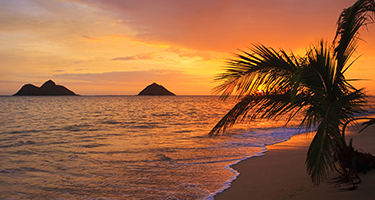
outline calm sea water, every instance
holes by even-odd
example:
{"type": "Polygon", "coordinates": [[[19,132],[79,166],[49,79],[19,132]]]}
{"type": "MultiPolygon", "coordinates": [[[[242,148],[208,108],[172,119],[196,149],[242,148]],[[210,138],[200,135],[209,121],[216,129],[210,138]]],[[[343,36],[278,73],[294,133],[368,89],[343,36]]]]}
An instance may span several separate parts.
{"type": "Polygon", "coordinates": [[[225,136],[208,137],[208,132],[234,104],[233,102],[222,102],[216,97],[202,96],[147,97],[141,96],[76,96],[72,97],[0,97],[0,199],[211,199],[215,193],[223,191],[239,174],[228,166],[250,157],[262,155],[265,150],[265,145],[284,141],[299,132],[299,128],[283,127],[284,122],[274,122],[258,121],[246,126],[239,126],[231,130],[225,136]]]}

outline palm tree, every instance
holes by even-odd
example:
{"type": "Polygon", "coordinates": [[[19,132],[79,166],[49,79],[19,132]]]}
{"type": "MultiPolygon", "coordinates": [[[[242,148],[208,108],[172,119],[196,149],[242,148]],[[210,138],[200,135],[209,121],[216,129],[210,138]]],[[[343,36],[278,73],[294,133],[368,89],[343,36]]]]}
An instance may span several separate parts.
{"type": "Polygon", "coordinates": [[[305,55],[301,56],[286,52],[282,49],[277,50],[260,44],[254,44],[248,51],[241,51],[234,59],[228,60],[226,70],[216,78],[222,84],[215,88],[215,92],[221,95],[224,101],[230,95],[236,95],[238,102],[216,125],[209,134],[216,135],[223,132],[238,121],[260,119],[276,119],[287,116],[287,123],[298,113],[303,113],[304,117],[300,124],[301,127],[316,128],[316,132],[308,151],[306,161],[307,170],[312,179],[313,183],[317,185],[323,181],[332,169],[336,169],[346,177],[353,175],[351,167],[346,158],[348,150],[351,146],[346,145],[344,135],[341,130],[346,121],[353,120],[356,115],[364,112],[363,108],[366,104],[366,96],[362,89],[357,89],[350,84],[350,80],[345,79],[344,73],[352,66],[353,62],[349,63],[358,46],[359,36],[359,29],[371,21],[375,11],[375,0],[358,0],[354,5],[344,10],[339,17],[336,36],[332,44],[323,40],[308,49],[305,55]],[[262,88],[262,92],[257,91],[262,88]]]}

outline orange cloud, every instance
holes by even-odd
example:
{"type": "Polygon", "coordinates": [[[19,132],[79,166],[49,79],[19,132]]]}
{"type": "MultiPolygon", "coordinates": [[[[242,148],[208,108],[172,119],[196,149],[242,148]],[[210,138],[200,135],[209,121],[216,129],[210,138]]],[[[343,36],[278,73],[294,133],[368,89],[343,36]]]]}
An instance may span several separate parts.
{"type": "Polygon", "coordinates": [[[100,38],[93,37],[85,35],[82,35],[83,38],[88,41],[92,42],[95,41],[93,42],[97,41],[100,41],[100,38]]]}
{"type": "Polygon", "coordinates": [[[138,54],[133,56],[119,57],[113,58],[112,60],[130,61],[131,60],[147,60],[155,58],[153,57],[154,53],[149,53],[145,54],[138,54]]]}
{"type": "MultiPolygon", "coordinates": [[[[189,0],[185,1],[167,0],[160,1],[150,0],[107,0],[78,0],[48,1],[32,0],[23,2],[22,7],[19,1],[0,1],[2,28],[0,32],[0,56],[2,62],[0,84],[0,88],[4,88],[1,81],[19,81],[42,82],[53,77],[62,81],[75,82],[79,88],[90,90],[94,94],[99,85],[93,84],[92,80],[101,80],[109,94],[128,94],[121,80],[124,77],[135,82],[125,81],[127,85],[137,85],[137,81],[130,78],[128,71],[137,70],[134,76],[141,74],[150,78],[136,87],[141,88],[160,77],[182,92],[176,94],[210,94],[211,80],[220,70],[226,58],[230,58],[230,53],[236,53],[238,49],[245,49],[253,43],[261,43],[265,45],[292,51],[298,54],[303,54],[308,46],[323,38],[328,40],[332,39],[336,30],[336,22],[342,9],[352,5],[356,0],[339,0],[291,1],[269,0],[265,1],[253,0],[189,0]],[[117,87],[111,87],[112,82],[117,87]],[[168,70],[163,73],[159,70],[168,70]],[[81,75],[77,73],[80,68],[81,75]]],[[[362,43],[358,51],[362,56],[347,74],[351,78],[371,78],[374,65],[375,25],[369,24],[369,33],[363,30],[362,38],[369,43],[362,43]]],[[[105,94],[104,88],[98,94],[105,94]]],[[[85,93],[79,90],[80,95],[85,93]]]]}
{"type": "Polygon", "coordinates": [[[117,17],[121,17],[127,20],[125,24],[138,32],[132,37],[145,42],[159,41],[163,43],[172,44],[192,49],[197,49],[219,51],[230,51],[245,46],[251,42],[257,42],[289,48],[302,48],[321,38],[334,37],[336,21],[343,8],[353,5],[354,0],[339,0],[327,1],[323,0],[311,1],[272,1],[226,0],[204,1],[197,0],[183,1],[168,0],[164,1],[143,0],[131,1],[116,1],[82,0],[81,2],[94,5],[105,10],[115,11],[117,17]]]}

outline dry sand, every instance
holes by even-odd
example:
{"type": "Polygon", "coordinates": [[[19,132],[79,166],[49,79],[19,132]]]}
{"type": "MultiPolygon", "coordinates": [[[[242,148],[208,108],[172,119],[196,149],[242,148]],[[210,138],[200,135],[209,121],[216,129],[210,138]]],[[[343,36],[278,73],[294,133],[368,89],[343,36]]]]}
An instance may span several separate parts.
{"type": "MultiPolygon", "coordinates": [[[[338,176],[337,172],[332,172],[327,180],[317,187],[315,187],[306,171],[305,162],[307,151],[313,136],[312,134],[302,134],[291,137],[291,140],[278,144],[267,146],[268,151],[265,156],[250,158],[231,167],[240,172],[239,176],[232,184],[230,188],[214,197],[215,200],[236,200],[244,200],[248,199],[255,200],[301,199],[306,200],[331,200],[335,199],[346,200],[358,199],[365,200],[375,199],[375,170],[371,170],[365,174],[360,173],[359,175],[362,180],[362,184],[359,184],[357,190],[348,191],[344,189],[352,186],[345,184],[338,185],[331,179],[338,176]]],[[[375,124],[359,134],[357,128],[351,128],[348,132],[347,138],[353,138],[353,147],[375,155],[375,124]]]]}

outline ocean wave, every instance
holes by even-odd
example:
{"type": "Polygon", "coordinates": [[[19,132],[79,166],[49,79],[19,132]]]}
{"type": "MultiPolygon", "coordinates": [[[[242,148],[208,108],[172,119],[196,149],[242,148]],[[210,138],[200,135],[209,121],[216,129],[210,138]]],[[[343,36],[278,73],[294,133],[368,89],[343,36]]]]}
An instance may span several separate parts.
{"type": "MultiPolygon", "coordinates": [[[[37,130],[33,129],[35,130],[29,130],[17,131],[13,131],[7,133],[9,134],[18,134],[33,133],[38,133],[44,131],[42,130],[37,130]]],[[[3,133],[6,134],[6,133],[7,132],[3,133]]]]}
{"type": "MultiPolygon", "coordinates": [[[[262,129],[260,128],[252,130],[253,131],[244,132],[237,138],[238,140],[229,141],[223,143],[223,148],[227,148],[231,147],[235,149],[243,147],[257,147],[260,149],[252,155],[248,156],[241,157],[237,159],[233,159],[233,162],[229,164],[224,167],[225,169],[230,171],[233,175],[224,183],[220,189],[210,194],[205,200],[212,200],[215,195],[220,193],[229,188],[234,180],[241,174],[232,168],[232,166],[244,160],[249,159],[256,157],[263,156],[267,151],[266,145],[270,145],[282,142],[289,140],[293,136],[298,134],[307,132],[311,132],[313,130],[308,130],[304,128],[294,127],[274,127],[270,128],[262,129]],[[258,143],[249,142],[248,138],[253,138],[250,140],[258,143]],[[241,142],[237,141],[241,139],[241,142]]],[[[227,162],[225,160],[217,162],[227,162]]]]}
{"type": "Polygon", "coordinates": [[[89,148],[93,148],[105,146],[108,146],[108,144],[93,143],[94,144],[92,144],[79,145],[80,147],[89,148]]]}
{"type": "MultiPolygon", "coordinates": [[[[270,123],[258,122],[244,126],[240,125],[241,129],[233,127],[226,134],[209,138],[208,133],[232,105],[222,103],[214,97],[176,97],[170,102],[158,102],[159,98],[117,97],[88,97],[82,96],[78,98],[68,99],[41,97],[29,102],[17,97],[18,105],[10,104],[10,116],[19,116],[18,120],[27,122],[28,126],[9,125],[0,131],[0,158],[0,175],[11,178],[2,179],[5,185],[11,185],[15,190],[0,195],[0,199],[7,196],[17,199],[45,199],[46,194],[51,199],[55,198],[78,199],[94,199],[104,194],[115,199],[165,199],[169,197],[177,199],[195,199],[210,198],[227,188],[238,175],[230,166],[250,157],[261,156],[266,151],[266,145],[288,140],[292,136],[304,131],[296,127],[277,127],[280,123],[270,123]],[[29,107],[30,111],[20,114],[17,110],[19,106],[29,107]],[[13,173],[21,170],[33,172],[31,173],[13,173]],[[39,173],[44,171],[55,171],[55,174],[39,173]],[[39,103],[40,99],[44,101],[43,108],[39,103]],[[41,114],[38,109],[42,109],[47,113],[41,114]],[[35,180],[41,180],[37,188],[35,180]],[[175,110],[164,110],[170,107],[175,110]]],[[[0,121],[8,120],[6,115],[0,121]]]]}
{"type": "Polygon", "coordinates": [[[103,124],[114,124],[112,125],[117,124],[121,124],[121,122],[109,120],[104,121],[100,122],[103,124]]]}
{"type": "Polygon", "coordinates": [[[161,114],[157,113],[152,113],[151,116],[158,117],[167,117],[180,116],[178,114],[172,113],[159,113],[161,114]]]}
{"type": "Polygon", "coordinates": [[[37,154],[37,152],[30,151],[26,150],[17,150],[19,151],[11,152],[9,153],[13,154],[24,155],[28,155],[37,154]]]}
{"type": "Polygon", "coordinates": [[[15,143],[11,144],[5,145],[0,146],[0,148],[16,147],[19,147],[25,145],[31,145],[35,144],[35,141],[31,141],[30,140],[26,141],[19,141],[15,143]]]}
{"type": "Polygon", "coordinates": [[[172,159],[172,158],[167,156],[163,154],[157,154],[156,157],[157,159],[155,160],[164,161],[171,161],[172,159]]]}
{"type": "Polygon", "coordinates": [[[54,129],[57,131],[61,130],[66,131],[72,132],[89,131],[98,131],[99,129],[94,127],[94,125],[88,124],[81,124],[79,125],[71,125],[63,127],[60,129],[54,129]]]}
{"type": "Polygon", "coordinates": [[[230,188],[232,182],[237,179],[240,174],[240,173],[232,168],[232,166],[237,164],[240,162],[250,158],[264,156],[264,153],[268,151],[264,148],[263,151],[257,153],[257,154],[247,157],[243,157],[242,159],[238,159],[234,161],[234,162],[230,164],[225,166],[225,169],[230,171],[233,175],[222,185],[222,187],[205,198],[205,200],[211,200],[215,199],[213,197],[218,194],[229,188],[230,188]]]}

